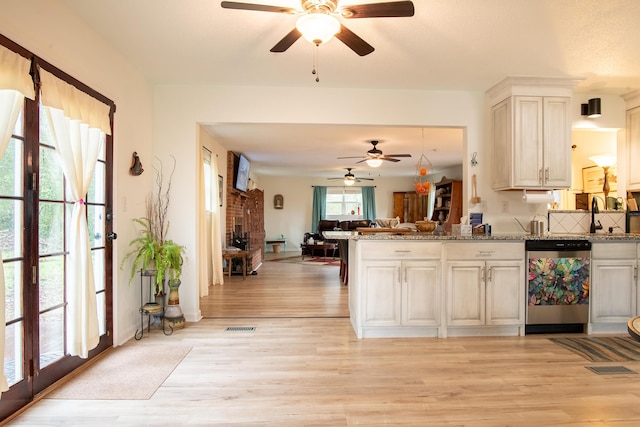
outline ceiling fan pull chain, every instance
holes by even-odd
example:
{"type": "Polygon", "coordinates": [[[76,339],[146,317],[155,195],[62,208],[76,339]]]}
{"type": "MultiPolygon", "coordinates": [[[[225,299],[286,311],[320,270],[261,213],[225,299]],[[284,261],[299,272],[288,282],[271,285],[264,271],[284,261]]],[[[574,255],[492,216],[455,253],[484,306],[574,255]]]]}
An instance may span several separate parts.
{"type": "Polygon", "coordinates": [[[317,43],[315,46],[313,58],[313,67],[312,74],[316,76],[315,81],[319,83],[318,54],[318,50],[319,46],[317,43]]]}

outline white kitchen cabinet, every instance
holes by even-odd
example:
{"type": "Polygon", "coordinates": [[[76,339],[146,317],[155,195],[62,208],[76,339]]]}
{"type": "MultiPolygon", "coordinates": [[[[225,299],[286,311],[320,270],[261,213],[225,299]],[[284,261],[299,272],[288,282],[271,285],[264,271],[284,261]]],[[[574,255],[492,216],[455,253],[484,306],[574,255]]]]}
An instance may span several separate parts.
{"type": "Polygon", "coordinates": [[[363,294],[364,298],[364,326],[399,326],[403,325],[416,326],[429,325],[438,326],[440,319],[440,261],[364,261],[362,267],[363,275],[367,284],[363,294]]]}
{"type": "Polygon", "coordinates": [[[511,96],[491,107],[493,156],[496,161],[493,168],[492,187],[496,190],[519,189],[550,189],[569,188],[571,184],[571,113],[570,108],[571,102],[569,97],[526,96],[511,96]]]}
{"type": "Polygon", "coordinates": [[[350,277],[349,283],[351,320],[358,337],[415,336],[437,336],[441,320],[442,301],[441,296],[441,268],[442,244],[438,242],[410,242],[370,241],[351,245],[350,264],[355,262],[360,265],[354,269],[355,275],[350,277]],[[354,254],[356,261],[351,261],[354,254]]]}
{"type": "Polygon", "coordinates": [[[626,325],[629,319],[636,316],[638,304],[637,261],[637,243],[605,242],[594,242],[592,246],[590,304],[589,332],[612,333],[618,332],[622,333],[626,332],[626,325]]]}
{"type": "Polygon", "coordinates": [[[521,325],[524,321],[525,293],[525,266],[524,261],[487,261],[485,269],[487,276],[486,282],[487,286],[486,311],[486,325],[521,325]]]}
{"type": "Polygon", "coordinates": [[[364,294],[364,326],[438,325],[440,321],[440,261],[364,261],[362,265],[363,277],[367,284],[367,288],[364,294]]]}
{"type": "Polygon", "coordinates": [[[627,110],[626,120],[627,148],[627,176],[628,174],[627,190],[632,191],[636,191],[640,190],[640,168],[638,168],[637,163],[638,159],[640,159],[640,106],[629,110],[627,110]]]}
{"type": "Polygon", "coordinates": [[[401,296],[401,290],[399,281],[400,269],[400,262],[386,261],[366,261],[362,263],[362,269],[363,277],[367,284],[366,288],[363,292],[364,303],[363,310],[364,314],[363,325],[368,326],[395,326],[400,324],[401,296]]]}
{"type": "Polygon", "coordinates": [[[409,326],[438,326],[440,323],[440,308],[442,304],[440,295],[441,269],[441,263],[438,259],[437,261],[406,261],[402,263],[401,270],[401,284],[402,312],[401,324],[409,326]]]}
{"type": "Polygon", "coordinates": [[[447,291],[447,326],[456,326],[483,325],[485,317],[485,261],[450,261],[446,263],[447,291]]]}
{"type": "Polygon", "coordinates": [[[524,295],[524,284],[519,278],[524,276],[524,264],[520,261],[448,261],[447,268],[448,314],[447,319],[447,325],[518,325],[523,321],[524,295]]]}
{"type": "Polygon", "coordinates": [[[498,331],[504,326],[503,332],[507,333],[515,331],[521,335],[524,331],[525,289],[525,276],[524,245],[520,243],[498,243],[494,241],[490,243],[449,243],[445,244],[446,262],[446,325],[448,334],[456,334],[457,328],[465,330],[464,334],[468,334],[467,327],[493,327],[498,331]]]}

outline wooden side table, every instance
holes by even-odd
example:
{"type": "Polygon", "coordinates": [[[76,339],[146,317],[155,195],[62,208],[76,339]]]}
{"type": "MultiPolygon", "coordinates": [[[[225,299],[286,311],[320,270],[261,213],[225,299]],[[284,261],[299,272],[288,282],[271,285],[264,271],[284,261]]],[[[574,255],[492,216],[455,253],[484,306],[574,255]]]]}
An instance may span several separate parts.
{"type": "Polygon", "coordinates": [[[231,277],[232,263],[232,259],[242,259],[242,263],[243,281],[246,277],[246,261],[247,257],[252,253],[246,250],[222,250],[222,258],[229,261],[228,264],[228,276],[231,277]]]}

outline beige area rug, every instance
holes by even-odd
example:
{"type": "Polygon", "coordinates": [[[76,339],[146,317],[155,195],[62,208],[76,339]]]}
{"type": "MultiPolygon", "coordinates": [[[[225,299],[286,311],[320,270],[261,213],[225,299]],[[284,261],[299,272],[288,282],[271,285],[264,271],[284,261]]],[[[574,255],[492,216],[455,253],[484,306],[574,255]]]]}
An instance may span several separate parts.
{"type": "Polygon", "coordinates": [[[52,399],[105,400],[148,400],[162,384],[189,352],[192,347],[177,345],[147,345],[135,343],[112,349],[108,354],[45,397],[52,399]]]}
{"type": "Polygon", "coordinates": [[[640,361],[640,344],[629,337],[592,337],[552,338],[549,340],[583,357],[592,362],[613,362],[640,361]]]}

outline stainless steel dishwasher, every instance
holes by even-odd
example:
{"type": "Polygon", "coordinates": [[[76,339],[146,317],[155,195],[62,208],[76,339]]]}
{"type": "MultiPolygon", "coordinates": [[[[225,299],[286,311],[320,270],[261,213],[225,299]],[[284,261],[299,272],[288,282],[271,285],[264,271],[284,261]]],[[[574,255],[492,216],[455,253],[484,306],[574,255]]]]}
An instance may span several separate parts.
{"type": "Polygon", "coordinates": [[[584,326],[588,323],[589,309],[590,263],[591,242],[584,240],[527,240],[525,244],[528,266],[527,275],[527,299],[525,333],[584,332],[584,326]]]}

